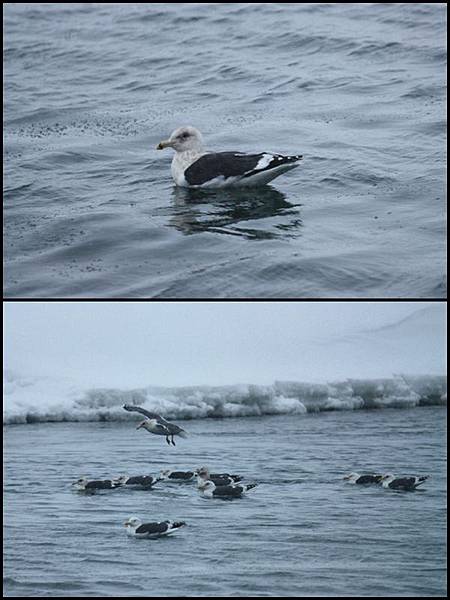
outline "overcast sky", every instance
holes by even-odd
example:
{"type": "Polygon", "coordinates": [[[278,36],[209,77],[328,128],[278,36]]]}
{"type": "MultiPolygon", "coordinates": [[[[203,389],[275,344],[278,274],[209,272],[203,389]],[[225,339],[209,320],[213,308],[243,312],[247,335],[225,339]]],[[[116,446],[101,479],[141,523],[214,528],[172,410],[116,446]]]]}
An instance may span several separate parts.
{"type": "MultiPolygon", "coordinates": [[[[88,384],[112,387],[129,387],[151,385],[227,384],[243,382],[269,384],[277,378],[312,381],[361,376],[389,376],[397,369],[420,370],[421,364],[417,351],[421,344],[421,336],[434,335],[425,325],[417,334],[417,340],[400,351],[392,345],[374,359],[358,347],[357,353],[334,346],[334,341],[345,335],[379,328],[398,321],[425,307],[431,307],[441,315],[444,328],[444,305],[427,302],[205,302],[52,302],[8,302],[4,305],[4,348],[5,366],[22,374],[67,376],[88,384]]],[[[442,372],[442,340],[436,340],[436,356],[428,356],[422,365],[425,372],[435,365],[435,372],[442,372]]]]}

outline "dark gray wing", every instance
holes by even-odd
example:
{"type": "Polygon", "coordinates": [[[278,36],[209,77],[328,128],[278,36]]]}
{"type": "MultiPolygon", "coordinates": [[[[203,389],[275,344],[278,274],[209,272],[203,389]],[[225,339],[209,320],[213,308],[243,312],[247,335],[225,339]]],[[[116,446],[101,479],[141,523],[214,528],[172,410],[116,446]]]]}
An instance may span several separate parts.
{"type": "Polygon", "coordinates": [[[151,412],[138,406],[131,405],[127,404],[126,403],[123,407],[124,410],[132,412],[137,412],[142,414],[150,419],[164,420],[158,414],[154,413],[151,412]]]}
{"type": "Polygon", "coordinates": [[[126,485],[152,485],[157,482],[156,481],[152,476],[132,476],[134,477],[129,477],[126,483],[126,485]]]}
{"type": "Polygon", "coordinates": [[[167,522],[161,523],[149,523],[140,525],[135,531],[136,533],[141,534],[146,533],[151,534],[162,533],[166,532],[169,526],[167,522]]]}
{"type": "Polygon", "coordinates": [[[201,185],[211,180],[221,176],[225,178],[236,177],[245,178],[261,172],[266,171],[284,164],[293,163],[301,159],[300,155],[288,157],[265,152],[256,154],[248,154],[236,152],[221,152],[217,153],[208,153],[202,156],[183,172],[188,185],[201,185]],[[257,168],[258,163],[262,159],[264,155],[272,157],[268,164],[261,168],[257,168]]]}
{"type": "Polygon", "coordinates": [[[230,484],[234,481],[233,479],[229,477],[210,475],[210,479],[214,482],[216,486],[226,486],[230,484]]]}
{"type": "Polygon", "coordinates": [[[241,486],[233,486],[228,485],[224,486],[218,486],[213,490],[213,495],[218,496],[239,497],[242,495],[243,489],[241,486]]]}
{"type": "Polygon", "coordinates": [[[162,422],[159,424],[167,431],[169,435],[176,434],[186,431],[177,425],[162,419],[162,422]]]}
{"type": "Polygon", "coordinates": [[[176,479],[188,480],[192,478],[195,474],[193,472],[189,472],[173,471],[169,476],[169,478],[176,479]]]}
{"type": "Polygon", "coordinates": [[[382,475],[375,475],[369,474],[367,475],[361,475],[356,481],[357,484],[365,484],[378,483],[381,479],[382,475]]]}
{"type": "Polygon", "coordinates": [[[242,480],[242,476],[226,473],[220,473],[222,474],[216,473],[210,474],[210,479],[221,478],[231,478],[234,482],[238,482],[242,480]]]}
{"type": "Polygon", "coordinates": [[[395,489],[410,489],[414,488],[415,484],[416,481],[414,477],[407,477],[405,478],[399,478],[392,481],[389,485],[390,488],[395,489]]]}
{"type": "Polygon", "coordinates": [[[91,481],[86,484],[85,489],[110,489],[114,487],[111,480],[98,480],[96,481],[91,481]]]}

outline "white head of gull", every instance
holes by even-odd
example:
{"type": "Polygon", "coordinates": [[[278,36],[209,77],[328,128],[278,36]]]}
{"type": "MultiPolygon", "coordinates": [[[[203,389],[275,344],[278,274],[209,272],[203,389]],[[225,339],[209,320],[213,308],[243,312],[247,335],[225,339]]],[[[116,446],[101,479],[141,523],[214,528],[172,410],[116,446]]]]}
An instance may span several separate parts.
{"type": "Polygon", "coordinates": [[[204,152],[203,141],[203,137],[199,130],[191,126],[185,126],[179,128],[172,132],[171,136],[166,140],[161,141],[156,148],[160,150],[170,147],[172,148],[177,152],[191,152],[199,156],[204,152]]]}

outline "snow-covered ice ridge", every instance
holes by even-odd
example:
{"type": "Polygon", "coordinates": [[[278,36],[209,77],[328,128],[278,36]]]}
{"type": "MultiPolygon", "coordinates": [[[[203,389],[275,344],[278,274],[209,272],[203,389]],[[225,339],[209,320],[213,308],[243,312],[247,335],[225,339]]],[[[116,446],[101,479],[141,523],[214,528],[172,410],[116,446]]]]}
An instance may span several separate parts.
{"type": "Polygon", "coordinates": [[[132,403],[164,415],[168,419],[189,419],[257,416],[283,414],[301,414],[335,410],[377,409],[388,408],[409,408],[417,406],[445,405],[447,401],[447,376],[427,375],[397,375],[390,378],[376,379],[350,379],[322,384],[290,381],[277,381],[270,385],[244,384],[221,386],[159,387],[152,386],[136,389],[100,388],[82,389],[67,380],[42,377],[24,377],[7,370],[4,374],[4,424],[45,422],[110,421],[134,420],[136,416],[121,409],[123,404],[132,403]]]}

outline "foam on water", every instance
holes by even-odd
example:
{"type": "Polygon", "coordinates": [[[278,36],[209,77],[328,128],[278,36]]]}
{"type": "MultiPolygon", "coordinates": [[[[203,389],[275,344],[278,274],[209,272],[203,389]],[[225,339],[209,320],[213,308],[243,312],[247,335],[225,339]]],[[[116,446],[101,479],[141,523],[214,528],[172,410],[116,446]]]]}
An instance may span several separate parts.
{"type": "Polygon", "coordinates": [[[115,421],[132,420],[136,417],[122,410],[123,403],[132,403],[161,414],[170,419],[199,419],[211,417],[249,417],[266,415],[289,414],[301,415],[307,413],[340,410],[399,408],[446,404],[446,377],[432,375],[414,376],[398,375],[391,378],[377,379],[355,379],[326,383],[287,382],[277,381],[268,386],[248,384],[220,386],[160,387],[152,386],[134,389],[102,388],[83,389],[67,379],[24,376],[8,370],[4,374],[4,424],[44,422],[91,421],[115,421]]]}

